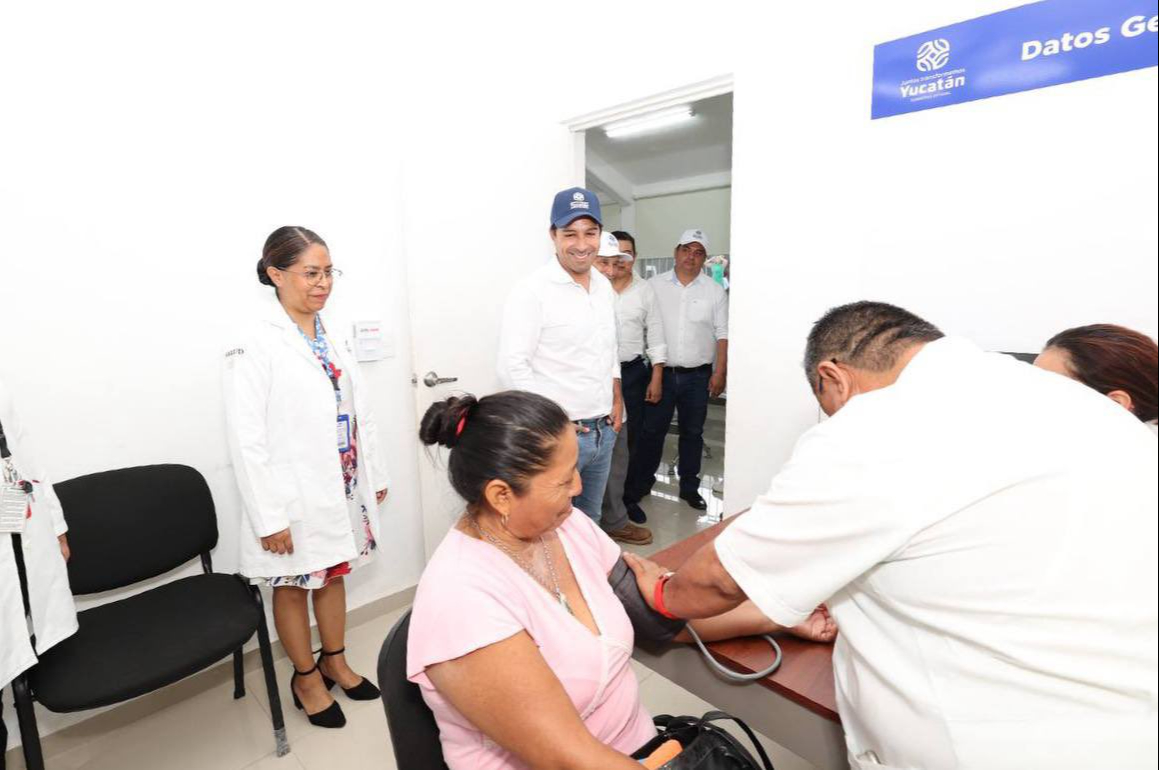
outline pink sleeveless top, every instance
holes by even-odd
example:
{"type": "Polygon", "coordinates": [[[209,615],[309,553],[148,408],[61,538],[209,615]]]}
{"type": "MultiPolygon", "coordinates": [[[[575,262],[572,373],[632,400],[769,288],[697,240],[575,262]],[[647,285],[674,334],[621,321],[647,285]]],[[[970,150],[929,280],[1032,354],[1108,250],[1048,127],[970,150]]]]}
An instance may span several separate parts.
{"type": "Polygon", "coordinates": [[[640,703],[638,680],[629,664],[634,640],[630,620],[606,580],[621,550],[583,513],[575,509],[557,530],[571,567],[601,633],[598,637],[565,610],[558,602],[505,554],[493,546],[451,529],[435,552],[421,577],[412,612],[408,645],[407,675],[419,687],[440,728],[444,758],[451,770],[523,770],[526,765],[482,734],[436,691],[424,671],[430,665],[458,658],[526,630],[563,686],[590,732],[600,741],[628,755],[656,735],[651,719],[640,703]]]}

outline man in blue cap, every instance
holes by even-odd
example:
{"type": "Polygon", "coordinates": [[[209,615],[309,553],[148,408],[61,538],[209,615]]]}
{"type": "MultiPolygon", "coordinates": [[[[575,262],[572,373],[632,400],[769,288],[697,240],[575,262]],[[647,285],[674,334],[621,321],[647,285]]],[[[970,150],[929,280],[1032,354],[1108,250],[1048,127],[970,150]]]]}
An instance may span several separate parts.
{"type": "Polygon", "coordinates": [[[575,423],[579,442],[578,466],[584,490],[572,503],[598,524],[617,433],[621,428],[622,404],[614,306],[615,294],[608,279],[592,268],[599,250],[602,227],[600,204],[595,194],[577,186],[557,193],[552,206],[549,232],[556,256],[514,285],[505,305],[499,341],[498,374],[504,388],[532,391],[556,401],[575,423]]]}

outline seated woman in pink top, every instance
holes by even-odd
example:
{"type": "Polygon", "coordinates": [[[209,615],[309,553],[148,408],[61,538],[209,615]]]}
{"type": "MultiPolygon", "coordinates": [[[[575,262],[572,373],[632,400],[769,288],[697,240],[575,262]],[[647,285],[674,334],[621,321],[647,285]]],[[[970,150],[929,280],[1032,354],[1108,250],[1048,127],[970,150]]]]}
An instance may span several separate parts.
{"type": "MultiPolygon", "coordinates": [[[[534,394],[510,391],[482,398],[454,398],[432,405],[422,420],[420,436],[425,444],[449,447],[448,470],[453,487],[467,502],[466,509],[434,553],[420,581],[412,613],[408,646],[407,675],[419,687],[439,726],[444,757],[451,770],[519,770],[523,768],[590,768],[594,770],[639,770],[639,763],[627,756],[656,735],[652,721],[640,701],[638,684],[629,663],[633,647],[632,624],[606,579],[621,549],[585,515],[572,516],[572,498],[579,493],[575,428],[555,402],[534,394]]],[[[708,639],[781,630],[750,605],[695,626],[708,639]]],[[[818,612],[801,632],[813,638],[832,639],[836,630],[824,612],[818,612]]]]}

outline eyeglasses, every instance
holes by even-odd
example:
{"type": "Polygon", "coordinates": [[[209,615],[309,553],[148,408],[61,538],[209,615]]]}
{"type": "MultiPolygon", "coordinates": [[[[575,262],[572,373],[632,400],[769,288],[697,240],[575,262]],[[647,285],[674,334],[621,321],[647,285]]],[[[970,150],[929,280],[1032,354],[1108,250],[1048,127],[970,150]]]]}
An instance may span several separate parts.
{"type": "Polygon", "coordinates": [[[335,279],[340,278],[343,274],[341,270],[333,268],[323,270],[313,269],[308,269],[304,271],[296,271],[287,269],[275,268],[282,272],[295,274],[303,277],[309,286],[317,286],[324,280],[331,282],[335,279]]]}

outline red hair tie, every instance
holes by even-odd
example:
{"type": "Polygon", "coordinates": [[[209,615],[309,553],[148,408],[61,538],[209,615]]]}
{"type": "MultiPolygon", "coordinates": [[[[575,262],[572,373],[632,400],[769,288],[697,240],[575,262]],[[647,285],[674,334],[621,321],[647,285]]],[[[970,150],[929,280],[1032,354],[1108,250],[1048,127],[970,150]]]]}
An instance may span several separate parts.
{"type": "Polygon", "coordinates": [[[456,433],[456,438],[460,437],[465,427],[467,420],[467,416],[468,415],[464,414],[459,421],[457,426],[456,433]]]}

